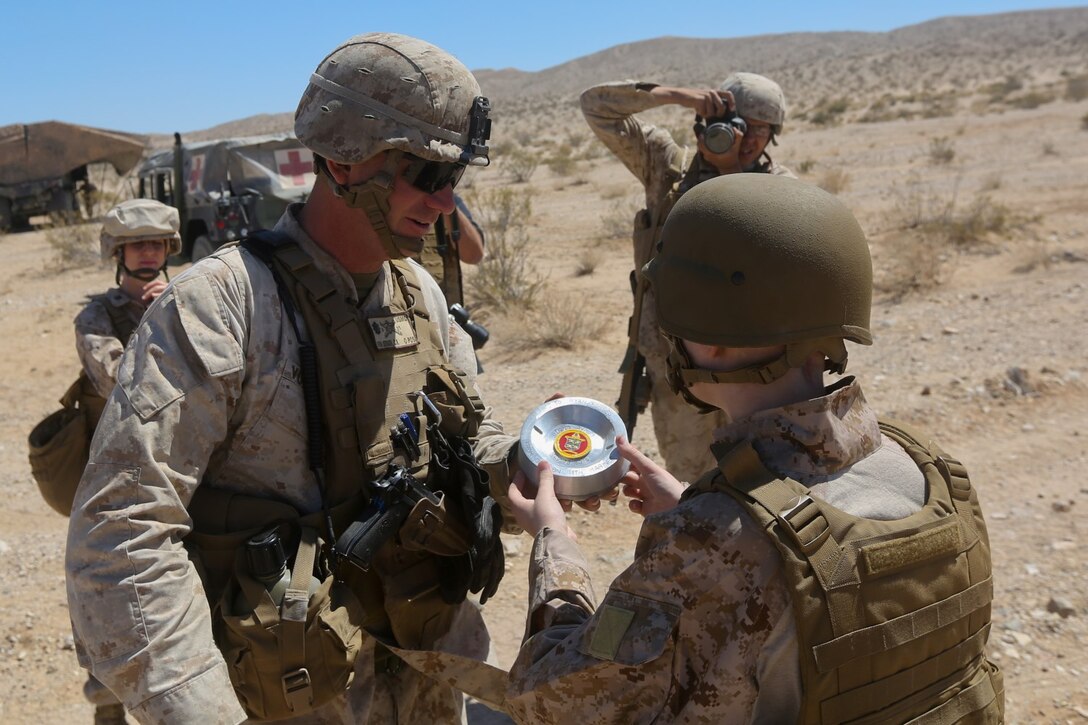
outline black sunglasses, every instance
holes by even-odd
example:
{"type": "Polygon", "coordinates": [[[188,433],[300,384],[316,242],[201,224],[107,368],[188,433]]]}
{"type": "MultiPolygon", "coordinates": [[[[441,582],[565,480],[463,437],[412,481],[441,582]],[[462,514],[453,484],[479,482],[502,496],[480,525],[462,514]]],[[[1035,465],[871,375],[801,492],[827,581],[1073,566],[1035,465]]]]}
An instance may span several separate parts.
{"type": "Polygon", "coordinates": [[[445,162],[431,161],[412,156],[410,162],[403,175],[406,181],[419,190],[429,194],[437,193],[448,185],[455,187],[463,175],[467,165],[455,162],[445,162]]]}

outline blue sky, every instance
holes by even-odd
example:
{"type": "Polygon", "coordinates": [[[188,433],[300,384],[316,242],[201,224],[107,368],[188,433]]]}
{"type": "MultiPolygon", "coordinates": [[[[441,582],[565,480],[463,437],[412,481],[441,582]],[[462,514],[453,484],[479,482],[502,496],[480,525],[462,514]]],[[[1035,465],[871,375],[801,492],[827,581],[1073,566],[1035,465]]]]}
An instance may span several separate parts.
{"type": "Polygon", "coordinates": [[[871,2],[839,3],[785,0],[759,2],[631,0],[625,2],[482,0],[385,0],[282,2],[119,0],[114,2],[10,0],[0,12],[0,125],[52,119],[141,133],[197,130],[258,113],[293,111],[311,70],[326,53],[352,34],[380,30],[413,34],[447,49],[472,69],[513,67],[534,72],[616,45],[660,36],[733,37],[792,32],[840,30],[884,31],[947,15],[974,15],[1075,4],[1022,0],[922,0],[894,3],[871,2]]]}

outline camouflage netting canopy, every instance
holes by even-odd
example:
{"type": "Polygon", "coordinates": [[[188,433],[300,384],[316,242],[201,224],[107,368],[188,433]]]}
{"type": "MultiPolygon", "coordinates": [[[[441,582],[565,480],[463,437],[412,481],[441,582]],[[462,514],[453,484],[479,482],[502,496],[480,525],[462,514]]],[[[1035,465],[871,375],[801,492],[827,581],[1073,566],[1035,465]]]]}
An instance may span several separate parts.
{"type": "Polygon", "coordinates": [[[137,135],[52,121],[32,124],[16,124],[0,127],[0,185],[11,185],[61,177],[82,166],[94,163],[110,163],[120,176],[125,174],[137,164],[144,153],[146,138],[137,135]]]}

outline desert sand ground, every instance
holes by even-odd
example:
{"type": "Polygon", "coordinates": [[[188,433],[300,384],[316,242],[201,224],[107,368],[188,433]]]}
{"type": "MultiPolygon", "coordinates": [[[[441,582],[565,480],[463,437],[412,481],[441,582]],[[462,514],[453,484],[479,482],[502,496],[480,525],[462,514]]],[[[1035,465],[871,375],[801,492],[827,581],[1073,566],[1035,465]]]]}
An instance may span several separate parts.
{"type": "MultiPolygon", "coordinates": [[[[868,398],[880,412],[928,427],[971,471],[989,522],[997,589],[989,651],[1005,670],[1008,721],[1018,723],[1088,721],[1088,600],[1084,533],[1088,522],[1088,380],[1088,131],[1081,128],[1088,104],[1058,101],[1032,110],[802,130],[785,135],[774,156],[807,179],[836,189],[870,235],[878,288],[873,314],[874,347],[851,349],[851,371],[862,378],[868,398]]],[[[78,372],[70,323],[85,296],[112,285],[112,270],[96,266],[61,270],[44,231],[0,237],[0,338],[8,352],[0,357],[0,575],[5,590],[0,615],[0,720],[7,722],[90,722],[91,709],[79,693],[85,676],[75,661],[63,584],[63,550],[67,520],[49,510],[37,493],[26,459],[26,436],[78,372]]],[[[631,176],[605,153],[560,174],[542,165],[525,184],[514,182],[501,163],[473,177],[468,197],[483,207],[490,189],[505,188],[533,202],[524,230],[529,236],[530,275],[545,282],[535,311],[491,311],[486,319],[494,338],[482,352],[484,393],[499,419],[515,432],[526,414],[554,390],[614,402],[629,307],[630,242],[604,234],[608,218],[641,191],[631,176]],[[551,338],[571,343],[571,350],[546,341],[526,345],[525,331],[553,331],[559,319],[584,321],[551,338]]],[[[630,559],[640,520],[621,506],[572,514],[572,522],[597,576],[600,594],[630,559]]],[[[499,595],[485,607],[501,664],[513,661],[524,625],[528,537],[507,539],[508,571],[499,595]]],[[[657,452],[648,415],[639,422],[634,441],[650,454],[657,452]]]]}

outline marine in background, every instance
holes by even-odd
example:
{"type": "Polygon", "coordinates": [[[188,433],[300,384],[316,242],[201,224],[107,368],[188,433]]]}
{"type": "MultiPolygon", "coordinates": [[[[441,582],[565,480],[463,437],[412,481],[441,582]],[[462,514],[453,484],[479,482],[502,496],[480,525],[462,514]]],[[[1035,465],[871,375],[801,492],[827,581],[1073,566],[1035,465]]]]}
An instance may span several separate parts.
{"type": "MultiPolygon", "coordinates": [[[[104,261],[115,261],[115,287],[102,294],[93,296],[74,320],[77,353],[91,390],[84,390],[79,404],[95,419],[87,422],[92,429],[116,383],[117,371],[126,344],[150,304],[161,295],[168,281],[167,258],[180,251],[179,218],[177,210],[154,200],[134,199],[121,203],[106,213],[100,236],[101,254],[104,261]]],[[[84,687],[84,694],[95,707],[95,725],[120,725],[125,722],[124,707],[113,693],[90,675],[84,687]]]]}
{"type": "Polygon", "coordinates": [[[94,296],[75,318],[76,347],[83,369],[100,397],[107,398],[115,385],[118,366],[126,343],[148,307],[162,292],[168,283],[167,258],[180,252],[179,217],[176,209],[151,199],[133,199],[121,203],[106,213],[100,237],[102,260],[115,262],[115,287],[100,295],[94,296]]]}
{"type": "Polygon", "coordinates": [[[777,82],[755,73],[737,72],[727,77],[717,89],[664,86],[648,82],[625,81],[602,84],[586,89],[581,96],[582,113],[593,132],[642,184],[645,191],[645,206],[634,220],[632,290],[634,294],[634,310],[629,325],[629,346],[620,368],[623,378],[618,408],[632,436],[637,416],[649,405],[660,454],[671,472],[683,480],[694,480],[704,469],[712,431],[726,422],[720,413],[701,415],[686,406],[669,391],[665,378],[667,346],[657,330],[652,291],[638,282],[637,273],[657,252],[662,227],[670,210],[683,194],[708,179],[739,172],[792,176],[792,172],[771,159],[769,150],[782,132],[787,116],[786,99],[777,82]],[[668,130],[649,124],[637,115],[649,109],[669,105],[681,106],[695,112],[693,131],[694,150],[679,144],[668,130]]]}

